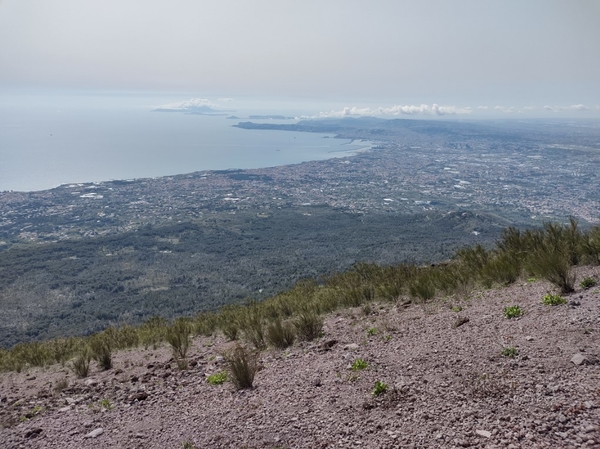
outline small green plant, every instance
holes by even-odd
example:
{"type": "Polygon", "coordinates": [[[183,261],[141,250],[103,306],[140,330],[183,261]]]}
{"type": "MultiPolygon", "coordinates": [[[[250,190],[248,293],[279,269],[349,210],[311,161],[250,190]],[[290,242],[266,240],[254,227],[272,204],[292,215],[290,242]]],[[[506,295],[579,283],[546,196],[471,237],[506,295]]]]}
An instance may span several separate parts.
{"type": "Polygon", "coordinates": [[[459,312],[463,310],[464,309],[460,306],[455,306],[450,309],[454,312],[458,313],[459,312]]]}
{"type": "Polygon", "coordinates": [[[369,336],[373,336],[377,334],[377,332],[378,332],[376,327],[372,327],[372,328],[367,329],[367,335],[369,336]]]}
{"type": "Polygon", "coordinates": [[[23,422],[33,418],[38,415],[44,412],[46,410],[40,405],[36,405],[28,412],[21,416],[20,420],[23,422]]]}
{"type": "Polygon", "coordinates": [[[503,356],[513,358],[519,354],[519,352],[517,348],[513,347],[507,347],[502,349],[501,354],[503,356]]]}
{"type": "Polygon", "coordinates": [[[227,373],[223,372],[219,372],[208,376],[207,379],[208,383],[212,385],[220,385],[224,383],[227,379],[227,373]]]}
{"type": "Polygon", "coordinates": [[[365,360],[359,358],[354,361],[352,365],[352,369],[353,371],[357,371],[362,370],[368,368],[369,365],[368,364],[365,360]]]}
{"type": "Polygon", "coordinates": [[[183,449],[196,449],[196,447],[192,442],[188,440],[188,441],[183,442],[183,449]]]}
{"type": "Polygon", "coordinates": [[[385,342],[389,342],[392,338],[392,335],[388,335],[390,334],[384,336],[384,340],[385,342]]]}
{"type": "Polygon", "coordinates": [[[534,283],[538,280],[535,279],[537,278],[531,277],[527,279],[527,282],[530,283],[534,283]]]}
{"type": "Polygon", "coordinates": [[[376,397],[386,393],[386,392],[388,388],[387,384],[386,384],[381,381],[377,380],[375,384],[375,386],[371,394],[376,397]]]}
{"type": "Polygon", "coordinates": [[[584,289],[588,289],[593,287],[597,285],[597,281],[593,278],[589,277],[585,277],[580,283],[580,287],[584,289]]]}
{"type": "Polygon", "coordinates": [[[546,294],[543,298],[542,301],[544,305],[548,305],[553,306],[564,304],[568,301],[564,298],[559,295],[546,294]]]}
{"type": "Polygon", "coordinates": [[[514,305],[515,306],[511,306],[505,307],[503,311],[505,318],[510,319],[516,318],[522,316],[524,313],[520,306],[514,305]]]}
{"type": "Polygon", "coordinates": [[[232,382],[238,390],[252,388],[255,375],[259,368],[258,359],[257,354],[241,346],[237,346],[233,349],[224,355],[228,365],[232,382]]]}
{"type": "Polygon", "coordinates": [[[111,403],[109,399],[103,399],[99,401],[99,403],[100,407],[107,410],[111,410],[113,409],[113,405],[111,403]]]}

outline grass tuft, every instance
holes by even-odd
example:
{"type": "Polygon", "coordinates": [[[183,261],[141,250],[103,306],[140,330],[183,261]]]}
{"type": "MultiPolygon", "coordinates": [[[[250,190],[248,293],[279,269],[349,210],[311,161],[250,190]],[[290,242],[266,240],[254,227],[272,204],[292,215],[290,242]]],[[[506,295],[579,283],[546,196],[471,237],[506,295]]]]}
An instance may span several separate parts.
{"type": "Polygon", "coordinates": [[[246,389],[252,389],[255,376],[259,368],[258,361],[258,355],[242,346],[237,346],[225,354],[225,355],[232,381],[237,390],[246,389]]]}

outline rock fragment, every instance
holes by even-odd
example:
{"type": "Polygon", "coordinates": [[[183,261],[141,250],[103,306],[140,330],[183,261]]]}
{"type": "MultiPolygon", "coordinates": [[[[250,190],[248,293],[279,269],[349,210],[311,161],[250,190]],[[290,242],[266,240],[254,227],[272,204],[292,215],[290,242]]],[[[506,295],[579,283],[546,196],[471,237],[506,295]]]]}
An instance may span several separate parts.
{"type": "Polygon", "coordinates": [[[87,434],[86,434],[84,438],[88,439],[89,438],[96,438],[104,433],[104,429],[102,428],[97,428],[95,429],[87,434]]]}

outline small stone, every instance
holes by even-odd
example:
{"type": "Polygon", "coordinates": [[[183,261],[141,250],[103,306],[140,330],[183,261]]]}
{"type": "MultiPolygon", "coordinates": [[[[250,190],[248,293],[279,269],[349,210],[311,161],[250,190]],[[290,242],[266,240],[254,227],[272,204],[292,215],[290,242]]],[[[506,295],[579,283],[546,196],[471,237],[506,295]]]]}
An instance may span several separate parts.
{"type": "Polygon", "coordinates": [[[96,438],[104,433],[104,429],[102,428],[97,428],[87,434],[86,434],[84,438],[96,438]]]}
{"type": "Polygon", "coordinates": [[[85,381],[85,385],[88,386],[94,386],[98,385],[98,381],[95,379],[86,379],[85,381]]]}
{"type": "Polygon", "coordinates": [[[480,429],[476,430],[476,434],[483,437],[488,438],[490,438],[492,434],[491,433],[491,432],[484,430],[478,430],[480,429]]]}
{"type": "Polygon", "coordinates": [[[352,344],[348,344],[343,347],[344,350],[357,350],[359,349],[359,345],[355,343],[350,343],[352,344]]]}
{"type": "Polygon", "coordinates": [[[35,428],[30,430],[25,433],[25,438],[29,439],[38,437],[39,435],[43,430],[44,429],[39,428],[35,428]]]}
{"type": "Polygon", "coordinates": [[[577,354],[576,354],[571,358],[571,362],[578,366],[583,365],[593,365],[598,364],[598,359],[592,356],[579,353],[577,354]]]}
{"type": "Polygon", "coordinates": [[[59,408],[58,411],[61,412],[66,412],[71,410],[71,407],[69,406],[64,406],[66,407],[59,408]]]}
{"type": "Polygon", "coordinates": [[[144,391],[140,391],[132,395],[132,401],[136,401],[134,400],[141,401],[145,400],[148,398],[148,394],[144,391]]]}
{"type": "Polygon", "coordinates": [[[526,336],[525,339],[526,341],[530,341],[529,342],[534,340],[535,339],[531,336],[526,336]]]}

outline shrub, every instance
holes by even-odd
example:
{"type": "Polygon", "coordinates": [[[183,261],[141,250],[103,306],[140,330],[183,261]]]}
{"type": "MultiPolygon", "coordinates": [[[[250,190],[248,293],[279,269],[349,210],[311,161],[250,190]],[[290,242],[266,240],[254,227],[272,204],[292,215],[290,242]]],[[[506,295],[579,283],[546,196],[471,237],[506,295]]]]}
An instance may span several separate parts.
{"type": "Polygon", "coordinates": [[[203,312],[205,313],[200,313],[194,318],[193,323],[193,330],[196,335],[201,335],[207,337],[212,336],[217,326],[218,322],[218,318],[215,313],[211,312],[203,312]]]}
{"type": "Polygon", "coordinates": [[[14,353],[19,355],[24,362],[31,366],[43,367],[49,360],[51,356],[44,344],[36,341],[28,343],[22,343],[16,346],[14,353]]]}
{"type": "Polygon", "coordinates": [[[513,347],[507,347],[503,349],[502,348],[501,355],[503,356],[513,358],[518,355],[519,352],[517,348],[513,347]]]}
{"type": "Polygon", "coordinates": [[[559,225],[550,224],[546,224],[544,230],[529,234],[532,248],[526,261],[526,267],[533,275],[546,279],[561,289],[561,293],[569,293],[574,291],[575,276],[571,269],[574,262],[577,258],[573,249],[571,232],[564,231],[564,228],[559,225]]]}
{"type": "Polygon", "coordinates": [[[159,344],[165,340],[167,331],[169,327],[169,323],[163,318],[159,316],[156,316],[149,319],[141,326],[137,330],[139,342],[141,344],[146,348],[150,346],[157,348],[159,344]]]}
{"type": "Polygon", "coordinates": [[[424,303],[434,298],[436,291],[435,286],[432,281],[430,275],[427,273],[421,273],[415,281],[410,284],[409,289],[409,295],[420,302],[424,303]]]}
{"type": "Polygon", "coordinates": [[[246,308],[240,320],[240,326],[243,330],[244,336],[257,350],[262,350],[266,348],[264,329],[263,315],[261,307],[257,302],[251,302],[246,308]]]}
{"type": "Polygon", "coordinates": [[[85,347],[77,356],[72,363],[72,368],[77,377],[84,378],[88,376],[90,367],[91,355],[87,347],[85,347]]]}
{"type": "Polygon", "coordinates": [[[208,383],[212,385],[219,385],[224,383],[227,379],[227,373],[223,372],[219,372],[208,376],[207,379],[208,383]]]}
{"type": "Polygon", "coordinates": [[[64,390],[64,389],[68,388],[69,384],[68,380],[66,377],[57,381],[54,387],[54,392],[58,394],[64,390]]]}
{"type": "Polygon", "coordinates": [[[302,311],[293,323],[296,328],[298,337],[299,339],[307,341],[312,341],[320,335],[323,327],[323,320],[315,311],[302,311]]]}
{"type": "Polygon", "coordinates": [[[564,298],[558,295],[547,294],[543,297],[542,302],[543,304],[553,306],[564,304],[567,302],[564,298]]]}
{"type": "Polygon", "coordinates": [[[267,327],[266,338],[269,344],[275,347],[280,349],[284,349],[290,346],[294,343],[295,338],[295,334],[294,329],[292,325],[288,323],[282,323],[280,319],[274,319],[276,320],[267,327]]]}
{"type": "Polygon", "coordinates": [[[584,289],[588,289],[593,287],[597,285],[597,281],[593,278],[589,277],[585,277],[580,283],[580,287],[584,289]]]}
{"type": "Polygon", "coordinates": [[[96,360],[102,370],[107,370],[112,368],[112,347],[111,342],[106,334],[96,334],[90,338],[89,344],[91,351],[91,355],[94,360],[96,360]]]}
{"type": "Polygon", "coordinates": [[[362,307],[362,313],[366,316],[367,316],[373,313],[373,310],[371,304],[367,302],[368,303],[363,304],[362,307]]]}
{"type": "Polygon", "coordinates": [[[353,363],[352,365],[352,369],[353,371],[357,371],[362,370],[368,368],[369,365],[368,364],[365,360],[361,359],[356,359],[353,363]]]}
{"type": "Polygon", "coordinates": [[[180,370],[183,370],[187,368],[187,359],[186,361],[187,354],[190,344],[190,338],[192,330],[189,321],[182,319],[178,319],[167,329],[166,336],[168,343],[172,346],[173,355],[180,370]]]}
{"type": "Polygon", "coordinates": [[[387,384],[386,384],[381,381],[377,380],[375,384],[374,388],[371,394],[376,397],[381,395],[385,393],[386,392],[388,388],[387,384]]]}
{"type": "Polygon", "coordinates": [[[234,321],[230,321],[226,322],[221,325],[221,330],[223,333],[229,340],[234,341],[238,339],[239,329],[239,328],[238,324],[234,321]]]}
{"type": "Polygon", "coordinates": [[[510,319],[519,317],[523,315],[524,313],[520,306],[514,305],[516,306],[510,306],[506,307],[503,311],[505,318],[510,319]]]}
{"type": "Polygon", "coordinates": [[[483,268],[481,273],[483,286],[490,288],[494,282],[504,285],[508,285],[514,283],[519,278],[522,269],[520,260],[512,253],[500,252],[495,257],[491,258],[483,268]]]}
{"type": "Polygon", "coordinates": [[[233,383],[238,390],[243,389],[249,389],[253,388],[253,383],[255,375],[258,370],[258,355],[241,346],[237,346],[233,349],[224,355],[228,365],[229,371],[231,375],[231,379],[233,383]]]}

